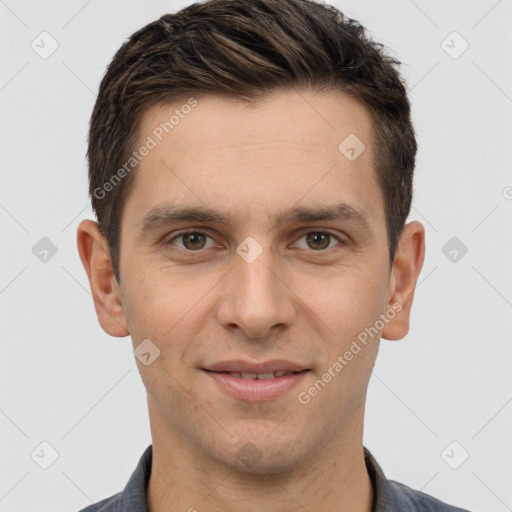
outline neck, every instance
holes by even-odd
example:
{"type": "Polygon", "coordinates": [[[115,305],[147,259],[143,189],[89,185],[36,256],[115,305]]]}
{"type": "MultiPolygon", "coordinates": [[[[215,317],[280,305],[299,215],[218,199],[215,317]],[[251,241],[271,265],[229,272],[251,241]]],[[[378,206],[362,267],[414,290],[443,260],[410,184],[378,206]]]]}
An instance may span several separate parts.
{"type": "MultiPolygon", "coordinates": [[[[285,472],[262,474],[238,471],[219,463],[193,445],[186,436],[169,428],[169,424],[163,421],[152,421],[151,426],[153,445],[152,471],[147,490],[148,512],[162,512],[170,510],[179,510],[193,512],[237,512],[242,508],[248,512],[291,512],[300,509],[345,512],[371,512],[374,498],[372,484],[365,465],[362,441],[362,415],[346,427],[347,431],[332,442],[324,446],[299,466],[285,472]]],[[[157,413],[155,403],[150,409],[150,417],[154,420],[157,413]]]]}

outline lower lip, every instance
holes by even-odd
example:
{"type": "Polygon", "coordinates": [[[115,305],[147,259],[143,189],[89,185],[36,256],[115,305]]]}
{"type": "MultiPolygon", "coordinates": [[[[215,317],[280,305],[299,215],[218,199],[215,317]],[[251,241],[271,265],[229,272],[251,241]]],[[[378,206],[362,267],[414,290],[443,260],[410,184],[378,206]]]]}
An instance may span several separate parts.
{"type": "Polygon", "coordinates": [[[270,379],[245,379],[225,373],[220,373],[204,370],[205,373],[212,378],[221,389],[228,394],[236,399],[248,401],[259,402],[270,400],[277,398],[298,385],[309,371],[307,370],[270,379]]]}

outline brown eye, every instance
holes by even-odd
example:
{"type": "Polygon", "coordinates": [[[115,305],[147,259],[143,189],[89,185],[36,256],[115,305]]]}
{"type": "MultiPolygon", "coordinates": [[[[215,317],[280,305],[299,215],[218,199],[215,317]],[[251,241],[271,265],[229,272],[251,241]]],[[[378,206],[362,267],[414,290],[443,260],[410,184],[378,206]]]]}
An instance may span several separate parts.
{"type": "Polygon", "coordinates": [[[205,235],[198,233],[187,233],[181,236],[184,245],[187,249],[192,250],[202,249],[204,247],[206,239],[205,235]]]}
{"type": "Polygon", "coordinates": [[[303,234],[295,244],[299,249],[308,249],[316,251],[321,251],[335,247],[337,245],[343,245],[343,242],[336,236],[328,232],[322,231],[313,231],[303,234]]]}
{"type": "Polygon", "coordinates": [[[200,251],[198,250],[209,248],[214,246],[214,242],[211,237],[203,233],[190,231],[191,232],[187,232],[179,234],[170,239],[165,243],[168,245],[174,245],[181,249],[192,251],[200,251]]]}
{"type": "Polygon", "coordinates": [[[319,232],[314,232],[307,234],[306,239],[309,247],[315,250],[319,250],[327,248],[329,246],[331,239],[331,235],[327,233],[319,232]]]}

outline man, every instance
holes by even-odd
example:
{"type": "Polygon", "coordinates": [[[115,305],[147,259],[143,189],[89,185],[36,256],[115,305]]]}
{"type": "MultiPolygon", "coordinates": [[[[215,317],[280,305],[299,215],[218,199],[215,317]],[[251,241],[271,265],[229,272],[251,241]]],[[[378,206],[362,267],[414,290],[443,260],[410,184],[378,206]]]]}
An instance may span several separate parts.
{"type": "Polygon", "coordinates": [[[394,341],[407,335],[414,291],[424,258],[424,227],[418,222],[405,223],[410,209],[416,146],[409,105],[397,62],[386,55],[382,46],[369,40],[363,28],[331,7],[306,0],[211,0],[165,16],[136,32],[118,51],[103,78],[91,121],[88,152],[91,201],[99,222],[85,220],[79,225],[77,240],[101,326],[110,336],[131,336],[141,376],[147,391],[152,441],[123,492],[84,509],[88,511],[268,511],[461,511],[387,478],[362,442],[365,398],[381,337],[394,341]]]}

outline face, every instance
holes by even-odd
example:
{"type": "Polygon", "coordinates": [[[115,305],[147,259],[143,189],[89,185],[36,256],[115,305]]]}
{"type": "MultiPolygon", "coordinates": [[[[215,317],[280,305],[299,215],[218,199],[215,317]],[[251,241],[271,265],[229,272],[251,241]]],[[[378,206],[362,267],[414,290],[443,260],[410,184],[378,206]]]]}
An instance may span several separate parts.
{"type": "Polygon", "coordinates": [[[384,322],[395,299],[392,272],[389,260],[383,196],[374,172],[371,139],[372,118],[366,108],[354,99],[329,93],[279,91],[264,102],[252,106],[213,96],[196,96],[197,104],[161,141],[153,134],[183,103],[154,106],[144,114],[139,133],[142,146],[150,135],[156,142],[134,172],[134,185],[126,201],[122,221],[119,298],[126,327],[136,349],[143,340],[150,340],[151,364],[136,361],[148,394],[152,427],[190,444],[200,453],[228,467],[259,472],[290,469],[308,460],[362,428],[365,395],[384,322]],[[340,144],[352,133],[351,144],[340,144]],[[258,462],[249,468],[248,458],[258,462]]]}

